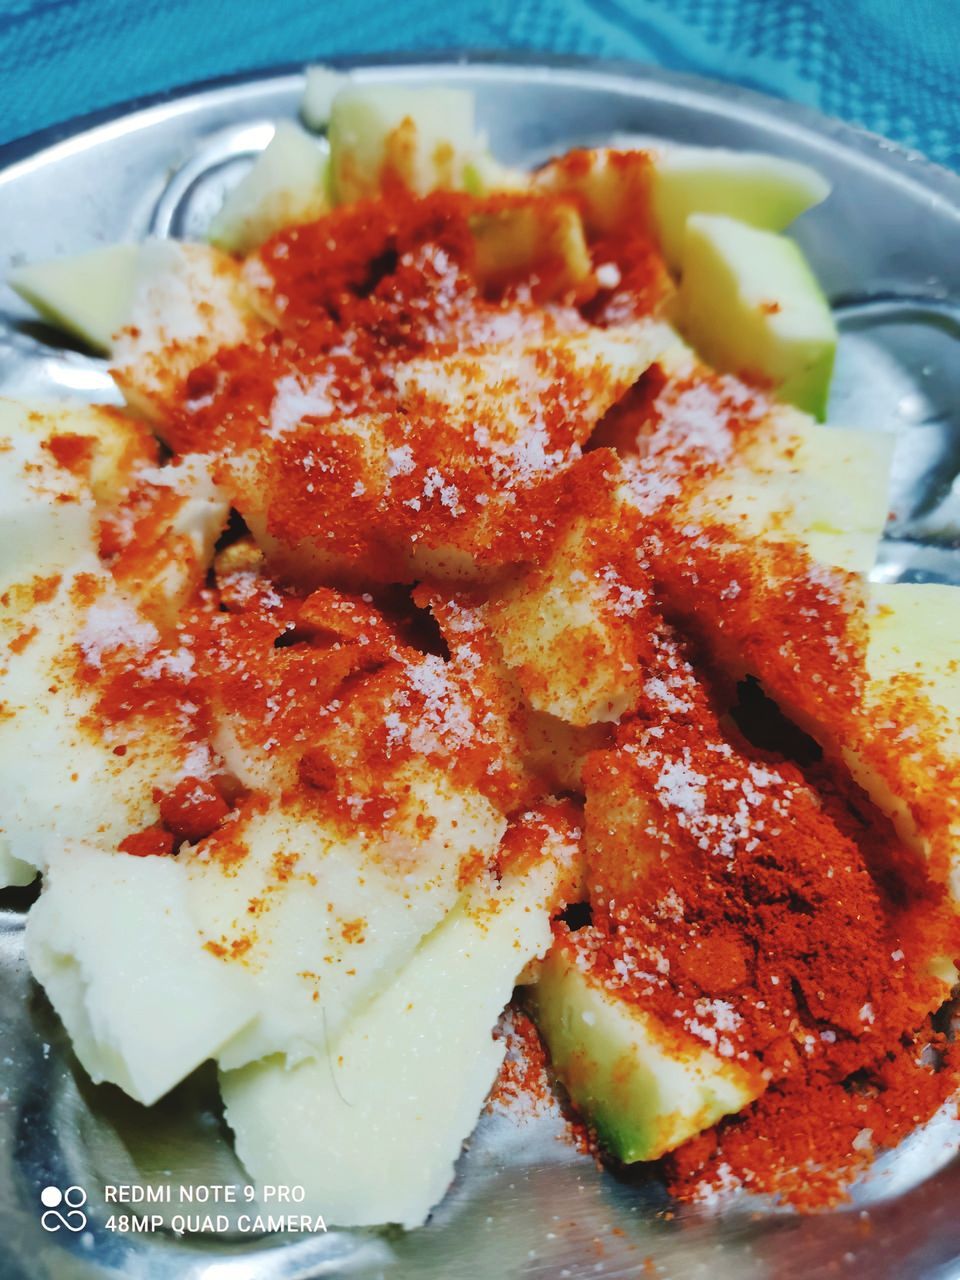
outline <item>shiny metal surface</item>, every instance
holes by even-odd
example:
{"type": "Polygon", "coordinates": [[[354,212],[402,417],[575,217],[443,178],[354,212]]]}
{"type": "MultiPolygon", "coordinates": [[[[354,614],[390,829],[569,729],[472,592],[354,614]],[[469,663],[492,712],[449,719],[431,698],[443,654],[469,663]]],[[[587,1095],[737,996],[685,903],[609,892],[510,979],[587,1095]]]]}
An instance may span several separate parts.
{"type": "MultiPolygon", "coordinates": [[[[453,1189],[423,1231],[268,1237],[116,1233],[106,1229],[105,1183],[242,1184],[220,1115],[213,1077],[202,1072],[149,1112],[112,1089],[91,1087],[72,1058],[65,1035],[24,968],[21,933],[29,890],[0,896],[0,1274],[1,1280],[139,1277],[160,1280],[289,1280],[325,1276],[570,1280],[652,1274],[674,1278],[795,1280],[843,1275],[889,1280],[960,1276],[960,1138],[957,1123],[945,1116],[886,1158],[843,1210],[805,1219],[751,1201],[672,1212],[653,1170],[618,1179],[559,1139],[555,1120],[486,1116],[466,1152],[453,1189]],[[41,1227],[40,1188],[74,1184],[88,1191],[90,1218],[86,1231],[47,1233],[41,1227]]],[[[779,152],[817,165],[836,185],[829,203],[805,216],[795,229],[838,311],[843,334],[831,419],[898,434],[891,521],[875,572],[878,579],[960,580],[960,178],[878,139],[755,94],[635,66],[464,60],[366,65],[357,74],[366,80],[450,83],[472,88],[495,151],[510,162],[531,163],[570,146],[638,134],[779,152]]],[[[116,114],[78,132],[49,133],[0,153],[0,276],[10,264],[147,234],[198,235],[223,192],[270,137],[272,122],[295,113],[302,77],[291,72],[208,87],[116,114]]],[[[112,388],[103,363],[64,348],[4,287],[0,292],[0,393],[108,397],[112,388]]]]}

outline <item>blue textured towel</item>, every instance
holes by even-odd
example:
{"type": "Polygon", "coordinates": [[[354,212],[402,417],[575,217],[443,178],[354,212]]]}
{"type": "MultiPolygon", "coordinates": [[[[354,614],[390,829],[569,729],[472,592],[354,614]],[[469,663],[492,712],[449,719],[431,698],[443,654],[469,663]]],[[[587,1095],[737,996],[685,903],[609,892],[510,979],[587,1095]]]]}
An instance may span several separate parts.
{"type": "Polygon", "coordinates": [[[914,146],[938,161],[960,168],[960,0],[445,0],[111,0],[0,0],[0,143],[87,111],[211,76],[280,63],[350,54],[458,48],[539,50],[634,59],[730,80],[806,103],[914,146]]]}

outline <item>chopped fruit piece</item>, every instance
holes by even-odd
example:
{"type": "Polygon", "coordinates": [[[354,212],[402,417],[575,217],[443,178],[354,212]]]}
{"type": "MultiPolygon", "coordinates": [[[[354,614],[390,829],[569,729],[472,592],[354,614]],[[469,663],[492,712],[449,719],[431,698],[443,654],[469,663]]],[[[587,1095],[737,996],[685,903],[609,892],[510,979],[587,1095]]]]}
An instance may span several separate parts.
{"type": "Polygon", "coordinates": [[[799,247],[792,241],[723,216],[696,214],[687,220],[679,301],[681,326],[702,357],[718,368],[771,387],[780,398],[822,419],[825,413],[837,341],[836,329],[828,304],[799,247]]]}
{"type": "MultiPolygon", "coordinates": [[[[49,445],[59,432],[77,436],[80,423],[86,428],[84,439],[89,440],[91,418],[82,409],[65,411],[62,417],[51,418],[44,407],[0,399],[0,586],[4,590],[42,575],[53,575],[79,564],[87,568],[96,567],[94,552],[94,500],[79,466],[63,467],[49,445]]],[[[84,471],[93,458],[86,447],[78,456],[84,471]]]]}
{"type": "Polygon", "coordinates": [[[315,65],[306,67],[304,91],[300,103],[300,117],[309,129],[316,131],[324,129],[329,123],[333,101],[338,93],[350,85],[351,80],[348,74],[323,65],[315,65]]]}
{"type": "Polygon", "coordinates": [[[635,702],[644,677],[644,637],[648,629],[649,584],[634,555],[616,533],[616,509],[613,502],[599,502],[600,512],[575,519],[543,565],[509,583],[485,608],[485,618],[504,658],[533,707],[573,726],[585,727],[600,721],[615,721],[635,702]]]}
{"type": "Polygon", "coordinates": [[[656,143],[653,150],[652,204],[664,256],[675,270],[683,265],[685,229],[691,214],[719,214],[770,232],[783,231],[798,215],[827,198],[831,185],[813,169],[801,163],[766,154],[656,143]]]}
{"type": "Polygon", "coordinates": [[[487,196],[504,192],[528,191],[532,188],[531,176],[523,171],[508,167],[500,163],[488,153],[481,151],[464,165],[463,184],[466,191],[475,196],[487,196]]]}
{"type": "Polygon", "coordinates": [[[27,958],[71,1037],[76,1054],[93,1081],[115,1083],[136,1100],[150,1106],[213,1055],[255,1015],[239,973],[203,949],[191,908],[188,878],[176,859],[109,853],[93,846],[69,842],[59,851],[45,877],[44,891],[29,915],[26,931],[27,958]]]}
{"type": "Polygon", "coordinates": [[[40,868],[63,839],[83,840],[115,847],[126,834],[148,827],[157,817],[151,787],[172,785],[196,745],[188,733],[195,716],[181,714],[189,665],[161,644],[158,632],[118,590],[96,557],[96,496],[114,500],[142,464],[142,433],[110,409],[53,406],[22,406],[0,400],[0,492],[3,498],[0,631],[11,652],[0,673],[0,696],[6,713],[0,718],[0,827],[9,855],[40,868]],[[131,710],[103,734],[95,727],[114,665],[128,662],[155,700],[131,710]]]}
{"type": "Polygon", "coordinates": [[[0,483],[3,487],[5,511],[11,515],[18,508],[17,523],[12,520],[4,542],[4,557],[18,558],[21,565],[28,561],[8,539],[17,536],[17,524],[25,518],[24,502],[31,504],[34,519],[54,519],[48,498],[58,495],[63,506],[68,496],[75,497],[80,506],[88,507],[91,498],[101,514],[112,509],[124,498],[139,469],[157,461],[156,443],[143,426],[112,407],[45,401],[23,402],[0,398],[0,443],[5,456],[0,464],[0,483]],[[24,494],[16,467],[32,479],[24,494]],[[42,499],[41,490],[46,492],[48,501],[42,499]]]}
{"type": "Polygon", "coordinates": [[[322,1053],[353,1014],[378,992],[455,903],[462,881],[494,858],[505,823],[480,795],[453,787],[439,772],[420,766],[397,778],[399,802],[379,829],[365,830],[355,822],[334,821],[302,804],[300,812],[241,813],[186,856],[195,919],[206,944],[227,966],[245,969],[259,1019],[223,1049],[218,1058],[224,1067],[239,1067],[279,1051],[292,1063],[322,1053]]]}
{"type": "Polygon", "coordinates": [[[227,195],[222,207],[210,225],[207,238],[215,246],[228,252],[246,255],[279,230],[320,217],[327,207],[327,179],[328,157],[308,135],[290,122],[280,121],[271,141],[255,161],[253,167],[227,195]]]}
{"type": "Polygon", "coordinates": [[[953,896],[960,904],[960,796],[957,792],[956,773],[960,760],[960,588],[934,585],[887,584],[869,587],[869,626],[866,657],[867,680],[862,718],[852,735],[835,731],[841,726],[819,725],[820,737],[831,733],[834,751],[841,751],[855,778],[878,807],[893,819],[902,838],[931,858],[936,869],[949,875],[953,896]]]}
{"type": "Polygon", "coordinates": [[[586,755],[607,742],[607,725],[599,724],[579,729],[531,708],[514,674],[506,665],[492,630],[485,624],[483,607],[470,597],[450,595],[434,587],[421,586],[414,594],[415,602],[432,610],[450,652],[448,670],[456,672],[470,690],[474,721],[481,725],[491,748],[491,759],[482,784],[506,812],[514,811],[520,804],[533,803],[545,791],[582,792],[581,769],[586,755]]]}
{"type": "Polygon", "coordinates": [[[667,559],[657,554],[652,574],[674,610],[733,679],[753,674],[791,720],[819,742],[833,762],[843,762],[879,809],[893,820],[903,841],[929,857],[931,875],[941,883],[952,879],[954,896],[960,901],[960,877],[957,872],[960,807],[953,781],[957,767],[957,616],[960,609],[960,589],[933,585],[866,585],[847,573],[809,566],[784,546],[759,556],[696,529],[667,559]]]}
{"type": "Polygon", "coordinates": [[[780,232],[805,210],[823,201],[831,191],[828,182],[808,166],[773,155],[682,145],[651,138],[649,147],[625,150],[603,148],[589,151],[574,151],[545,165],[533,178],[538,187],[558,193],[571,193],[580,200],[589,229],[604,235],[625,234],[638,228],[654,231],[669,267],[676,272],[682,267],[685,230],[691,214],[720,214],[764,230],[780,232]]]}
{"type": "Polygon", "coordinates": [[[562,945],[556,945],[542,966],[532,996],[534,1015],[549,1050],[553,1067],[573,1101],[583,1110],[605,1148],[625,1163],[656,1159],[717,1122],[722,1116],[739,1111],[762,1093],[765,1083],[760,1073],[718,1054],[604,987],[603,982],[578,966],[577,956],[562,945]]]}
{"type": "Polygon", "coordinates": [[[644,233],[651,231],[650,195],[652,180],[652,158],[645,151],[591,150],[575,150],[555,160],[550,161],[534,174],[533,181],[537,188],[554,194],[572,196],[581,208],[585,224],[592,237],[624,236],[634,229],[644,233]]]}
{"type": "Polygon", "coordinates": [[[89,568],[93,542],[93,521],[97,515],[108,515],[125,495],[139,469],[156,460],[156,445],[146,431],[111,408],[82,404],[37,401],[26,403],[0,398],[0,493],[3,497],[0,520],[4,543],[0,550],[0,582],[6,585],[26,579],[34,573],[50,573],[84,563],[89,568]]]}
{"type": "MultiPolygon", "coordinates": [[[[306,1201],[330,1223],[345,1226],[398,1223],[408,1228],[420,1225],[448,1186],[462,1143],[471,1132],[503,1058],[505,1045],[491,1034],[524,964],[545,952],[550,942],[549,921],[569,853],[570,832],[547,825],[535,864],[506,871],[500,881],[483,878],[397,972],[390,985],[337,1036],[332,1036],[324,1055],[289,1069],[273,1058],[221,1076],[227,1121],[235,1131],[238,1154],[254,1180],[305,1187],[306,1201]]],[[[524,820],[533,828],[542,817],[535,812],[524,820]]]]}
{"type": "Polygon", "coordinates": [[[421,196],[437,188],[452,190],[464,187],[464,168],[479,148],[474,125],[474,100],[470,93],[458,90],[393,87],[351,86],[337,93],[331,104],[329,126],[333,193],[337,203],[346,203],[387,192],[393,183],[421,196]]]}
{"type": "Polygon", "coordinates": [[[78,338],[96,351],[106,354],[111,352],[114,335],[129,321],[141,247],[133,245],[114,245],[78,255],[17,268],[8,277],[9,285],[51,323],[78,338]]]}
{"type": "Polygon", "coordinates": [[[215,544],[230,517],[228,500],[211,478],[208,459],[202,455],[184,454],[174,464],[139,469],[126,492],[122,516],[106,516],[101,526],[101,551],[117,584],[137,602],[145,615],[161,626],[173,626],[205,577],[212,563],[215,544]]]}
{"type": "Polygon", "coordinates": [[[222,345],[242,342],[257,330],[238,263],[210,246],[156,240],[140,246],[131,307],[125,325],[117,335],[113,346],[114,376],[130,407],[154,423],[161,435],[166,415],[192,369],[208,360],[222,345]]]}
{"type": "Polygon", "coordinates": [[[7,714],[0,719],[0,830],[14,856],[42,868],[65,839],[114,848],[130,833],[148,828],[158,817],[153,788],[169,789],[187,772],[210,759],[205,747],[190,736],[197,724],[197,705],[189,700],[193,659],[180,648],[163,646],[156,628],[117,592],[109,576],[95,567],[79,568],[50,580],[29,579],[15,591],[20,610],[2,619],[4,636],[34,630],[28,644],[10,657],[0,678],[0,692],[7,714]],[[106,703],[119,703],[117,719],[100,729],[106,703]]]}
{"type": "Polygon", "coordinates": [[[691,501],[689,514],[694,520],[706,518],[728,524],[740,538],[761,537],[793,540],[806,548],[817,562],[855,571],[868,571],[874,564],[877,544],[887,519],[889,476],[895,438],[881,433],[821,426],[791,410],[779,409],[770,416],[769,428],[756,434],[731,463],[709,479],[691,501]]]}
{"type": "Polygon", "coordinates": [[[539,299],[544,300],[565,295],[590,296],[594,291],[592,265],[579,214],[572,203],[521,196],[505,197],[471,217],[470,224],[476,247],[475,268],[481,286],[497,291],[518,278],[529,278],[539,299]]]}

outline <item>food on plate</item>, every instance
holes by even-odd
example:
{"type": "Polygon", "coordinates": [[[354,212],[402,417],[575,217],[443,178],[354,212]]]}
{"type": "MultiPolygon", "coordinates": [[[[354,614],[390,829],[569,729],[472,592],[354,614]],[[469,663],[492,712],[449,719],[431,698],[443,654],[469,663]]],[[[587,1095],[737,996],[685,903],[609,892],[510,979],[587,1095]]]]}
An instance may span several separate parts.
{"type": "Polygon", "coordinates": [[[650,164],[639,182],[649,194],[643,205],[628,207],[629,186],[624,188],[624,164],[617,150],[601,149],[582,153],[574,169],[567,158],[548,164],[534,177],[538,185],[568,191],[572,181],[587,203],[587,220],[616,228],[617,220],[642,211],[656,230],[659,249],[671,270],[679,271],[682,265],[685,230],[690,215],[726,215],[747,226],[778,232],[784,230],[802,213],[825,200],[831,190],[828,182],[808,166],[779,157],[715,147],[696,147],[651,139],[646,152],[650,164]]]}
{"type": "Polygon", "coordinates": [[[328,126],[331,154],[331,187],[338,204],[379,195],[393,185],[422,196],[435,189],[462,189],[467,165],[481,151],[475,129],[473,94],[459,89],[414,89],[406,87],[372,87],[347,85],[334,96],[330,105],[328,126]]]}
{"type": "Polygon", "coordinates": [[[305,69],[305,84],[300,104],[300,117],[309,129],[318,131],[324,129],[329,122],[332,104],[338,93],[350,83],[349,73],[337,71],[325,65],[318,64],[309,66],[305,69]]]}
{"type": "Polygon", "coordinates": [[[310,1208],[338,1226],[421,1225],[441,1198],[506,1060],[500,1017],[530,1015],[549,1059],[549,1085],[590,1150],[621,1164],[656,1160],[678,1198],[747,1188],[805,1207],[834,1202],[875,1152],[895,1144],[955,1093],[959,1063],[940,1019],[960,958],[959,593],[946,587],[869,583],[886,515],[890,439],[824,421],[837,335],[829,307],[787,224],[828,195],[820,176],[788,159],[661,144],[573,151],[528,174],[500,165],[475,127],[473,98],[459,90],[372,85],[314,67],[301,116],[325,141],[286,121],[213,218],[207,244],[156,240],[18,269],[10,283],[46,317],[108,356],[125,407],[1,403],[0,620],[8,653],[0,678],[0,875],[12,886],[43,876],[26,928],[26,954],[88,1074],[151,1106],[208,1059],[217,1061],[227,1121],[252,1181],[302,1186],[310,1208]]]}
{"type": "Polygon", "coordinates": [[[758,230],[721,215],[692,214],[686,221],[679,307],[684,330],[705,359],[723,371],[746,372],[755,367],[761,379],[769,378],[778,396],[822,419],[825,413],[836,344],[836,329],[828,305],[797,244],[785,236],[758,230]]]}
{"type": "Polygon", "coordinates": [[[135,274],[140,251],[136,245],[120,244],[97,249],[65,259],[57,259],[23,266],[10,273],[8,283],[46,319],[87,344],[96,352],[110,352],[113,336],[128,322],[135,284],[135,274]]]}
{"type": "Polygon", "coordinates": [[[328,156],[301,128],[289,121],[280,121],[273,137],[247,174],[232,188],[208,230],[211,243],[231,253],[248,254],[275,232],[289,225],[319,217],[328,210],[328,156]]]}

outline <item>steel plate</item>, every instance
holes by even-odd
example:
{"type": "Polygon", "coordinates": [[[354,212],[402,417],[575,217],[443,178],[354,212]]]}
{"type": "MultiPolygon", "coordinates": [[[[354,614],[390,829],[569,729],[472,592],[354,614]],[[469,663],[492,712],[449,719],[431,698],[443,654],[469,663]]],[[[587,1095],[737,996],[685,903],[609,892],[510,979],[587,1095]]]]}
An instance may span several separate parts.
{"type": "MultiPolygon", "coordinates": [[[[888,1280],[960,1276],[960,1167],[957,1123],[944,1115],[882,1161],[844,1210],[804,1218],[749,1200],[674,1210],[652,1172],[617,1179],[560,1139],[554,1118],[485,1117],[462,1159],[455,1185],[424,1230],[263,1237],[109,1231],[104,1184],[241,1185],[245,1180],[230,1150],[211,1074],[202,1071],[149,1112],[111,1088],[91,1086],[72,1057],[65,1034],[24,967],[21,935],[30,890],[0,894],[0,1269],[3,1280],[110,1276],[218,1280],[289,1280],[325,1276],[572,1280],[642,1275],[781,1280],[843,1275],[888,1280]],[[88,1223],[83,1231],[44,1231],[40,1190],[73,1185],[86,1190],[88,1223]]],[[[365,81],[448,84],[472,88],[495,152],[524,165],[569,147],[636,134],[771,151],[812,163],[835,183],[831,200],[802,218],[795,228],[839,314],[843,338],[830,420],[898,434],[891,517],[874,575],[879,579],[960,581],[960,178],[890,143],[752,92],[627,64],[451,57],[362,64],[356,74],[365,81]]],[[[198,235],[220,197],[270,137],[275,120],[295,114],[303,77],[290,69],[169,95],[28,139],[0,151],[0,272],[15,263],[150,234],[198,235]]],[[[112,391],[104,364],[71,349],[32,318],[7,288],[0,288],[0,393],[105,399],[112,391]]]]}

